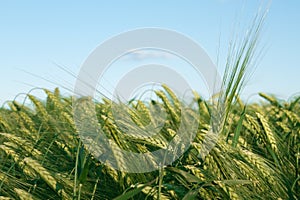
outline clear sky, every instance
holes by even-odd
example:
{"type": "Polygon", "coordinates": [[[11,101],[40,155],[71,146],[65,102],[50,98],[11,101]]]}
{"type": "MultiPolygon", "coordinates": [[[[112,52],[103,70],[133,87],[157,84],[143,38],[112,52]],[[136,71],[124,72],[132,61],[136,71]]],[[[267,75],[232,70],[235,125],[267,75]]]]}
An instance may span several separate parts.
{"type": "MultiPolygon", "coordinates": [[[[111,37],[125,31],[143,27],[157,27],[175,30],[192,38],[204,48],[212,59],[216,63],[218,48],[220,57],[220,70],[226,55],[226,50],[235,30],[240,30],[235,24],[240,24],[241,30],[248,25],[262,3],[267,5],[266,1],[218,0],[203,1],[197,0],[178,1],[170,0],[139,1],[135,0],[121,1],[46,1],[7,1],[1,0],[0,5],[0,83],[0,103],[13,98],[21,92],[27,92],[34,87],[44,87],[52,89],[57,85],[63,85],[72,90],[74,83],[74,79],[70,74],[61,70],[57,65],[60,65],[76,75],[79,71],[81,65],[90,53],[102,42],[111,37]],[[29,72],[35,74],[33,77],[29,72]]],[[[275,94],[281,98],[287,98],[300,91],[300,67],[299,63],[300,53],[300,2],[296,0],[273,0],[268,15],[261,39],[261,43],[265,48],[265,54],[244,90],[244,96],[248,97],[258,92],[265,92],[275,94]]]]}

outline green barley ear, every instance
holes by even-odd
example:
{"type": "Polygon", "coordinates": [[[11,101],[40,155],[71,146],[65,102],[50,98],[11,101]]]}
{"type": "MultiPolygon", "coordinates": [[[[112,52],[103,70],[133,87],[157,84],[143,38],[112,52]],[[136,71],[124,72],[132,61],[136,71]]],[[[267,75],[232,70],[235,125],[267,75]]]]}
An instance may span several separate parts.
{"type": "Polygon", "coordinates": [[[30,94],[27,95],[28,97],[34,105],[37,113],[41,115],[42,118],[47,119],[48,119],[48,113],[45,107],[41,101],[34,96],[30,94]]]}
{"type": "Polygon", "coordinates": [[[57,86],[54,90],[54,93],[53,93],[58,99],[60,96],[60,91],[58,87],[57,86]]]}
{"type": "Polygon", "coordinates": [[[271,105],[275,106],[276,107],[280,108],[282,107],[281,105],[275,97],[273,96],[268,95],[264,93],[259,93],[259,97],[260,96],[266,100],[271,103],[271,105]]]}
{"type": "Polygon", "coordinates": [[[266,141],[271,147],[272,150],[276,153],[278,153],[277,142],[275,138],[276,138],[276,137],[270,126],[268,121],[265,117],[265,116],[258,112],[256,114],[262,126],[264,133],[265,133],[266,141]]]}
{"type": "Polygon", "coordinates": [[[163,91],[155,91],[156,95],[161,99],[164,105],[167,112],[168,113],[170,114],[171,118],[175,125],[176,124],[180,123],[180,118],[179,114],[174,106],[173,102],[171,101],[163,91]]]}
{"type": "MultiPolygon", "coordinates": [[[[56,94],[46,89],[44,89],[44,91],[47,95],[47,104],[51,104],[53,105],[53,109],[64,110],[64,104],[63,106],[59,98],[59,95],[56,94]]],[[[51,106],[49,105],[45,106],[47,107],[51,106]]]]}
{"type": "Polygon", "coordinates": [[[247,79],[247,76],[249,72],[249,68],[256,64],[256,60],[258,57],[257,50],[260,33],[266,17],[266,12],[261,17],[258,13],[254,20],[252,24],[248,30],[244,39],[240,42],[240,44],[238,40],[232,42],[229,48],[229,52],[227,58],[225,70],[223,77],[222,86],[222,90],[217,99],[216,109],[213,114],[216,116],[221,112],[221,114],[217,120],[214,128],[218,131],[222,131],[225,123],[232,108],[232,106],[235,102],[235,97],[239,95],[244,87],[247,79]]]}
{"type": "Polygon", "coordinates": [[[162,85],[162,86],[167,93],[170,97],[170,100],[171,98],[173,104],[177,110],[180,110],[181,106],[180,107],[180,102],[177,96],[176,95],[167,85],[163,84],[162,85]]]}
{"type": "Polygon", "coordinates": [[[7,121],[5,116],[1,116],[3,115],[1,111],[0,114],[0,131],[7,132],[9,132],[11,129],[11,127],[7,121]]]}
{"type": "Polygon", "coordinates": [[[12,102],[7,102],[7,103],[11,110],[16,112],[17,110],[18,112],[18,109],[14,103],[12,102]]]}
{"type": "Polygon", "coordinates": [[[293,110],[298,104],[298,108],[299,108],[300,102],[300,96],[297,97],[290,103],[289,110],[293,110]]]}

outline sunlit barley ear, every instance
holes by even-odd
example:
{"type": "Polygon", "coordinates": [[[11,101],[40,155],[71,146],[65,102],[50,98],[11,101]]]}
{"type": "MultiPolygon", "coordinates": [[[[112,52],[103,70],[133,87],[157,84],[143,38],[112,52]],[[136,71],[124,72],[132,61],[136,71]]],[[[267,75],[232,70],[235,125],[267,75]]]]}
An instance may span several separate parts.
{"type": "MultiPolygon", "coordinates": [[[[14,190],[18,196],[21,200],[34,200],[38,198],[35,197],[31,194],[26,191],[21,189],[15,188],[14,190]]],[[[0,198],[1,200],[1,196],[0,198]]]]}

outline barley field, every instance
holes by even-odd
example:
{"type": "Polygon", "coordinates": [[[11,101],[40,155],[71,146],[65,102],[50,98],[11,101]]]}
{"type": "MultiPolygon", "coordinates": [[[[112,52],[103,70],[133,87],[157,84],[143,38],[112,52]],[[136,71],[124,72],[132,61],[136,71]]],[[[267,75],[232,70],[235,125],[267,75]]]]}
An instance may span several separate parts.
{"type": "MultiPolygon", "coordinates": [[[[261,101],[249,103],[243,102],[239,97],[247,76],[247,69],[250,65],[256,51],[255,48],[261,24],[260,18],[238,49],[229,54],[229,60],[223,78],[223,91],[212,101],[204,99],[195,91],[193,101],[197,106],[187,110],[183,102],[164,84],[161,90],[154,91],[158,98],[147,103],[136,98],[127,104],[112,102],[105,98],[100,101],[93,101],[98,122],[107,137],[122,149],[133,152],[144,153],[167,148],[169,142],[178,132],[182,116],[186,120],[199,119],[196,134],[187,150],[174,162],[168,165],[162,165],[158,170],[145,173],[128,173],[117,170],[99,161],[84,146],[74,119],[73,105],[75,97],[62,95],[58,87],[53,91],[41,88],[48,98],[40,99],[30,93],[20,102],[14,100],[6,102],[0,110],[0,200],[17,199],[26,200],[65,199],[83,200],[114,199],[120,200],[133,199],[246,199],[256,199],[295,200],[300,198],[300,173],[299,169],[300,153],[300,97],[296,96],[284,101],[266,93],[259,93],[261,101]],[[123,130],[136,128],[136,132],[144,132],[146,125],[158,119],[150,112],[154,107],[167,113],[159,134],[152,137],[136,137],[124,134],[123,130]],[[197,156],[206,147],[202,145],[209,131],[217,132],[219,136],[215,145],[204,158],[197,156]],[[113,117],[113,108],[125,116],[117,121],[113,117]],[[129,120],[136,125],[132,128],[129,120]],[[181,116],[184,109],[186,115],[181,116]]],[[[111,156],[120,167],[130,161],[113,150],[111,156]]],[[[91,102],[89,97],[80,99],[82,104],[91,102]]]]}
{"type": "MultiPolygon", "coordinates": [[[[197,134],[189,149],[177,160],[170,165],[164,166],[161,170],[148,173],[126,173],[115,170],[99,162],[89,154],[81,143],[73,119],[71,97],[62,97],[58,89],[52,92],[44,89],[48,99],[40,100],[28,93],[27,97],[34,106],[27,106],[15,101],[7,102],[7,107],[0,109],[0,199],[141,199],[299,199],[299,163],[300,103],[300,97],[296,97],[287,103],[266,94],[259,94],[265,101],[261,103],[253,103],[246,106],[240,99],[233,105],[224,124],[221,135],[216,145],[203,160],[197,156],[204,138],[210,126],[209,120],[212,110],[209,104],[196,94],[194,100],[198,105],[201,112],[197,134]]],[[[179,114],[181,107],[173,93],[165,86],[166,90],[157,91],[163,101],[155,103],[168,113],[167,121],[161,131],[162,138],[142,139],[124,136],[113,120],[110,120],[111,110],[111,105],[108,100],[96,104],[96,109],[99,122],[105,131],[106,135],[111,138],[121,147],[128,150],[139,152],[152,151],[159,148],[164,148],[177,129],[178,121],[174,115],[179,114]]],[[[140,101],[132,102],[131,115],[141,127],[151,119],[149,106],[140,101]]],[[[116,153],[115,158],[121,165],[124,161],[116,153]]],[[[197,115],[197,112],[191,111],[191,115],[197,115]]]]}

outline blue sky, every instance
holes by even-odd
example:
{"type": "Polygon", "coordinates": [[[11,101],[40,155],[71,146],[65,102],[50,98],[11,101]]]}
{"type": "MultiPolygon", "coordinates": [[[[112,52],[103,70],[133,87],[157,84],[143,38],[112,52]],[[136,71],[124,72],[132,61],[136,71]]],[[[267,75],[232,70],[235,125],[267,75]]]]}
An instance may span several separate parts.
{"type": "MultiPolygon", "coordinates": [[[[58,68],[57,64],[62,66],[76,75],[79,71],[81,65],[90,53],[102,42],[111,37],[125,31],[145,27],[157,27],[171,29],[184,34],[195,40],[205,49],[212,60],[216,61],[218,49],[220,58],[220,71],[222,71],[223,62],[226,56],[228,44],[235,30],[244,30],[252,19],[261,4],[267,5],[266,1],[219,0],[203,1],[157,1],[85,1],[51,1],[45,2],[28,0],[30,1],[0,1],[0,83],[1,87],[0,94],[0,103],[13,98],[21,92],[27,92],[34,87],[44,87],[52,89],[57,85],[64,85],[72,91],[75,79],[69,74],[58,68]],[[35,74],[35,76],[31,76],[28,72],[35,74]]],[[[271,4],[261,40],[262,45],[265,49],[265,54],[248,83],[244,91],[244,97],[254,96],[258,92],[264,92],[276,94],[279,98],[287,98],[300,91],[300,67],[299,63],[300,51],[300,28],[299,24],[300,16],[299,12],[300,2],[289,0],[285,1],[273,0],[271,4]]]]}

